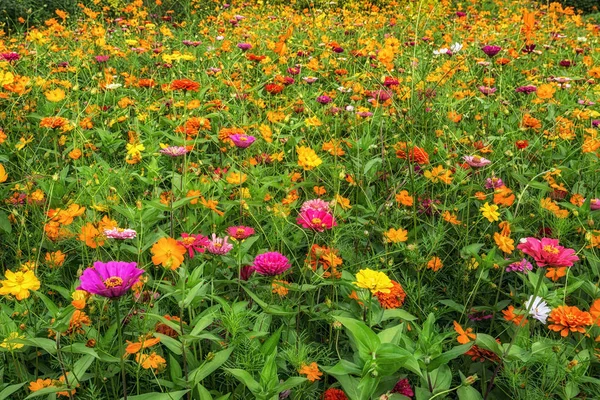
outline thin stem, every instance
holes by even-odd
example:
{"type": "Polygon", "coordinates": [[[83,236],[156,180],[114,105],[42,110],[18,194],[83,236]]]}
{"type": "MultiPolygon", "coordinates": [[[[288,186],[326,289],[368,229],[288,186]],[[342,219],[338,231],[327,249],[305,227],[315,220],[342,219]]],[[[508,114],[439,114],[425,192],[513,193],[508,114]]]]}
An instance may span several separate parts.
{"type": "Polygon", "coordinates": [[[120,307],[119,300],[115,300],[114,304],[115,304],[116,313],[117,321],[117,329],[119,341],[119,354],[121,370],[123,391],[123,399],[127,400],[126,374],[125,369],[125,363],[123,347],[122,326],[122,322],[120,314],[120,307]]]}

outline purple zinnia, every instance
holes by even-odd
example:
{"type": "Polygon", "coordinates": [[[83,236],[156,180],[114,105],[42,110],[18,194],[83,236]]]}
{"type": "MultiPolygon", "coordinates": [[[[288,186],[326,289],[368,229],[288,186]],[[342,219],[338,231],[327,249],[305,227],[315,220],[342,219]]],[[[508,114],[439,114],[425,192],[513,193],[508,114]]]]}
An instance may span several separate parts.
{"type": "Polygon", "coordinates": [[[532,85],[529,85],[525,86],[516,87],[515,92],[520,93],[530,94],[531,93],[536,92],[537,88],[537,87],[532,85]]]}
{"type": "Polygon", "coordinates": [[[489,45],[485,45],[487,46],[482,47],[482,50],[487,56],[492,57],[493,57],[499,53],[502,49],[500,46],[489,45]]]}
{"type": "Polygon", "coordinates": [[[511,263],[506,269],[506,272],[519,272],[526,273],[532,270],[533,268],[532,264],[527,260],[524,258],[520,261],[511,263]]]}
{"type": "Polygon", "coordinates": [[[237,47],[243,51],[246,51],[252,48],[252,45],[249,43],[239,43],[238,42],[237,47]]]}
{"type": "Polygon", "coordinates": [[[480,86],[479,85],[478,89],[481,93],[485,95],[489,95],[494,94],[497,90],[498,89],[494,87],[480,86]]]}
{"type": "Polygon", "coordinates": [[[288,270],[291,266],[287,257],[278,252],[267,252],[256,256],[253,263],[253,269],[259,274],[265,276],[272,276],[279,275],[288,270]]]}
{"type": "Polygon", "coordinates": [[[484,185],[486,189],[495,189],[504,186],[504,183],[501,178],[493,177],[491,178],[487,178],[486,181],[485,185],[484,185]]]}
{"type": "Polygon", "coordinates": [[[246,148],[250,146],[256,139],[255,137],[250,135],[244,134],[235,134],[228,137],[231,139],[237,148],[246,148]]]}
{"type": "Polygon", "coordinates": [[[132,286],[138,282],[140,277],[145,271],[137,267],[137,262],[130,262],[112,261],[105,263],[98,261],[92,267],[85,269],[80,278],[81,284],[76,290],[84,290],[87,292],[105,297],[112,298],[123,296],[132,286]]]}

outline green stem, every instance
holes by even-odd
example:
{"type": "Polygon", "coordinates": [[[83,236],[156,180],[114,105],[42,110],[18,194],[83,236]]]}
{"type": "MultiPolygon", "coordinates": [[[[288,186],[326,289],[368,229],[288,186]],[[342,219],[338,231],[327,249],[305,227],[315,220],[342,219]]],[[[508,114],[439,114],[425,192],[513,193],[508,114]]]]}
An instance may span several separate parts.
{"type": "Polygon", "coordinates": [[[122,326],[122,322],[120,314],[120,306],[119,300],[115,300],[114,304],[115,304],[116,313],[117,319],[117,329],[119,341],[119,354],[121,370],[123,391],[123,399],[127,400],[126,376],[125,367],[125,363],[123,345],[122,326]]]}

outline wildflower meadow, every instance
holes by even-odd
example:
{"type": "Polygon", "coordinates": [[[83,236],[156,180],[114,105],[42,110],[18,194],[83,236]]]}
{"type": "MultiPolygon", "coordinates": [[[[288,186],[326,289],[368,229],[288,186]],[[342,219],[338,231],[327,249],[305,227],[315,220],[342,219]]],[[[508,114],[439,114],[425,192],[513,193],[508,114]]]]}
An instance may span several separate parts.
{"type": "Polygon", "coordinates": [[[0,30],[0,399],[243,400],[407,400],[600,399],[600,13],[587,13],[557,2],[525,0],[220,1],[208,0],[89,0],[69,10],[48,8],[49,18],[33,18],[39,10],[30,9],[0,30]]]}

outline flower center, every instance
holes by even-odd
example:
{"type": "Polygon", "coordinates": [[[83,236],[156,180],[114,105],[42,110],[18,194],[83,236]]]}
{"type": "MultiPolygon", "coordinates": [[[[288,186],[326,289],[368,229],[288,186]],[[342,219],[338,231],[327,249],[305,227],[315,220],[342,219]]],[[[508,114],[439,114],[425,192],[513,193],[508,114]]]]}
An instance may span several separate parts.
{"type": "Polygon", "coordinates": [[[124,283],[123,282],[122,278],[115,276],[109,278],[104,281],[104,284],[106,288],[111,288],[120,286],[124,283]]]}
{"type": "Polygon", "coordinates": [[[238,235],[241,235],[245,233],[245,230],[241,228],[238,228],[236,231],[237,236],[238,235]]]}
{"type": "Polygon", "coordinates": [[[478,156],[474,156],[472,160],[475,162],[480,162],[481,160],[482,159],[478,156]]]}
{"type": "Polygon", "coordinates": [[[214,243],[214,247],[218,248],[222,248],[220,247],[224,246],[220,243],[214,243]]]}
{"type": "Polygon", "coordinates": [[[187,238],[183,238],[182,243],[183,241],[183,244],[188,246],[194,243],[195,242],[195,238],[193,237],[185,237],[187,238]]]}
{"type": "Polygon", "coordinates": [[[15,279],[16,283],[19,285],[21,285],[24,281],[25,279],[23,274],[21,273],[17,273],[15,279]]]}
{"type": "Polygon", "coordinates": [[[543,251],[547,253],[554,254],[558,254],[559,252],[559,250],[555,247],[551,245],[547,245],[543,247],[543,251]]]}
{"type": "Polygon", "coordinates": [[[241,141],[246,141],[249,139],[245,136],[240,136],[239,139],[241,141]]]}
{"type": "Polygon", "coordinates": [[[323,221],[319,218],[313,218],[311,221],[312,224],[315,225],[320,225],[322,222],[323,221]]]}

